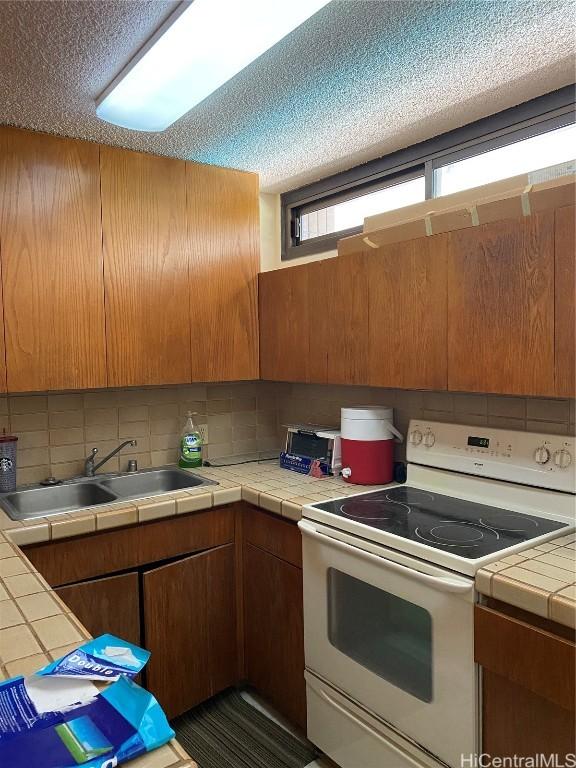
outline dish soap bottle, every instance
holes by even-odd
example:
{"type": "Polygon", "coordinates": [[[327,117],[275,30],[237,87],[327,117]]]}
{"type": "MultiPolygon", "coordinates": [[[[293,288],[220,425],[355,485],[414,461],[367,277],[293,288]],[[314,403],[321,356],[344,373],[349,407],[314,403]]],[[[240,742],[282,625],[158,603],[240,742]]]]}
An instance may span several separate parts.
{"type": "Polygon", "coordinates": [[[179,466],[182,468],[189,468],[200,467],[202,464],[202,438],[201,434],[194,424],[192,412],[188,411],[187,416],[187,421],[181,434],[179,466]]]}

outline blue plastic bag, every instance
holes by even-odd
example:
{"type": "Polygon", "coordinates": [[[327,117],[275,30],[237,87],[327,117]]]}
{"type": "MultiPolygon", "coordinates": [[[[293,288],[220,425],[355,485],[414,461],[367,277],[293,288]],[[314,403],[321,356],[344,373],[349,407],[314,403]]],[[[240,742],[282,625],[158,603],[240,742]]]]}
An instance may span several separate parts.
{"type": "Polygon", "coordinates": [[[72,677],[85,677],[92,680],[113,682],[123,674],[132,678],[140,672],[147,662],[150,656],[150,652],[110,634],[104,634],[88,642],[40,670],[37,674],[43,676],[72,677]]]}
{"type": "Polygon", "coordinates": [[[165,714],[153,696],[124,676],[89,701],[69,707],[62,711],[39,714],[27,694],[24,680],[21,676],[0,684],[0,765],[12,768],[77,768],[78,764],[86,768],[111,768],[165,744],[176,735],[168,724],[165,714]]]}

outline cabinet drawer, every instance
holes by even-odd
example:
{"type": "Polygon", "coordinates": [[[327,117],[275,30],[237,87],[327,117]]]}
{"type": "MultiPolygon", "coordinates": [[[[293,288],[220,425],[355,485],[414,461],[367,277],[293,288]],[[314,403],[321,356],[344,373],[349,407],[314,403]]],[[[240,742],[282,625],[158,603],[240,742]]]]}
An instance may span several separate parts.
{"type": "Polygon", "coordinates": [[[232,507],[222,507],[199,513],[173,518],[161,522],[148,524],[138,528],[140,564],[143,564],[216,547],[234,541],[234,513],[232,507]]]}
{"type": "Polygon", "coordinates": [[[565,709],[575,711],[575,668],[576,644],[549,632],[482,606],[475,606],[475,661],[487,670],[523,687],[565,709]]]}
{"type": "Polygon", "coordinates": [[[134,568],[139,565],[137,534],[137,527],[133,527],[114,531],[106,532],[50,543],[41,544],[24,547],[25,554],[51,586],[55,587],[134,568]]]}
{"type": "Polygon", "coordinates": [[[243,520],[244,541],[280,558],[297,567],[302,569],[302,544],[301,535],[296,523],[282,519],[275,515],[262,512],[251,506],[245,504],[243,520]]]}
{"type": "Polygon", "coordinates": [[[139,566],[222,545],[234,541],[234,517],[232,507],[222,507],[198,513],[161,520],[142,525],[44,544],[34,545],[24,548],[27,556],[51,586],[55,587],[134,568],[139,566]]]}

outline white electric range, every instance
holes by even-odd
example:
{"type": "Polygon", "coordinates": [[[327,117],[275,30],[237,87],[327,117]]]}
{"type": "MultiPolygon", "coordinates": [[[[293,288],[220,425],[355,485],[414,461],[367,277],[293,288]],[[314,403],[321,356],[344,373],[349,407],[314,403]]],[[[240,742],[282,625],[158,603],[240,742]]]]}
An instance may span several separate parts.
{"type": "Polygon", "coordinates": [[[576,526],[576,440],[572,437],[535,434],[460,425],[413,421],[409,428],[407,483],[305,506],[300,526],[303,536],[305,647],[309,738],[344,768],[400,768],[446,765],[460,767],[462,758],[476,753],[478,745],[478,687],[473,655],[473,607],[476,600],[473,575],[483,565],[575,530],[576,526]]]}

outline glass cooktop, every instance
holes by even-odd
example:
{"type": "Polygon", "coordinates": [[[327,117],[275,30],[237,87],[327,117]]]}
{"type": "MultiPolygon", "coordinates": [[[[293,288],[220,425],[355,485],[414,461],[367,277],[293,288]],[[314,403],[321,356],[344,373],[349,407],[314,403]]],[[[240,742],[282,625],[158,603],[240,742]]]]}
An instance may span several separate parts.
{"type": "Polygon", "coordinates": [[[407,486],[399,486],[390,489],[386,489],[328,502],[314,504],[315,507],[331,513],[401,537],[470,559],[476,559],[568,526],[566,523],[464,500],[407,486]]]}

